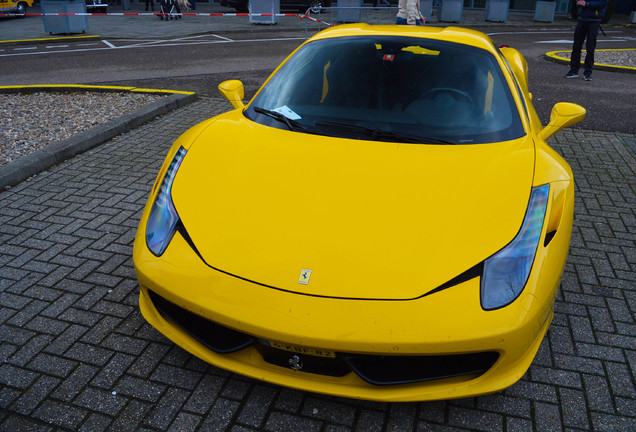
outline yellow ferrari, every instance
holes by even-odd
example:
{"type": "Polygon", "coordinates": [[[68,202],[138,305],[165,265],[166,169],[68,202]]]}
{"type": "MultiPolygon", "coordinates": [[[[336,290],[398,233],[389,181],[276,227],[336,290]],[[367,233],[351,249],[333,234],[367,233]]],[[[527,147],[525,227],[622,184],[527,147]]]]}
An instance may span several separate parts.
{"type": "Polygon", "coordinates": [[[553,318],[553,306],[569,247],[573,217],[573,179],[570,167],[545,141],[556,132],[583,119],[586,110],[576,104],[556,103],[549,124],[543,128],[531,102],[525,58],[513,48],[497,48],[485,34],[466,29],[394,26],[343,25],[321,32],[304,43],[280,65],[246,106],[240,81],[226,81],[218,87],[235,109],[194,126],[175,141],[159,173],[142,216],[134,248],[134,261],[140,285],[140,308],[147,321],[176,344],[213,365],[260,380],[314,392],[380,401],[407,401],[459,398],[499,391],[518,381],[529,367],[553,318]]]}

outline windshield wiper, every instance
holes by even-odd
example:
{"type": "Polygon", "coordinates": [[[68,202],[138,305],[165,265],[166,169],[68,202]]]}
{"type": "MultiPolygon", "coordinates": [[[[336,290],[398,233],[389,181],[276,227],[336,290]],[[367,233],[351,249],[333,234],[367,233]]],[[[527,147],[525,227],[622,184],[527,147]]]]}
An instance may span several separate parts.
{"type": "Polygon", "coordinates": [[[435,137],[408,134],[404,133],[387,131],[377,128],[373,128],[340,122],[324,121],[316,121],[315,126],[327,126],[343,128],[351,131],[363,133],[368,135],[374,139],[393,139],[401,142],[416,143],[421,144],[425,143],[446,144],[456,144],[453,142],[435,137]]]}
{"type": "Polygon", "coordinates": [[[253,107],[253,110],[258,113],[268,116],[282,123],[286,124],[289,129],[293,131],[298,129],[305,130],[305,126],[298,122],[294,120],[290,119],[284,115],[278,112],[259,107],[253,107]]]}

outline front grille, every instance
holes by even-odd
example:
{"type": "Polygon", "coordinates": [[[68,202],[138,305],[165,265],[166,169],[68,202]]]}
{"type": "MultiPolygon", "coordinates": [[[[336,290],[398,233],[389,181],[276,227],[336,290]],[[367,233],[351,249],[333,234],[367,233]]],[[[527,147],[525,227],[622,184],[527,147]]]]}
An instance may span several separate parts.
{"type": "Polygon", "coordinates": [[[342,377],[353,371],[364,380],[375,385],[390,385],[420,382],[466,375],[481,375],[493,366],[500,354],[494,352],[484,352],[471,354],[416,356],[386,356],[337,353],[335,358],[300,354],[267,346],[261,343],[254,337],[225,327],[194,314],[170,302],[149,290],[150,299],[161,314],[168,318],[201,343],[216,353],[225,354],[238,351],[253,344],[265,361],[271,364],[289,369],[292,357],[297,356],[301,366],[300,371],[334,377],[342,377]]]}

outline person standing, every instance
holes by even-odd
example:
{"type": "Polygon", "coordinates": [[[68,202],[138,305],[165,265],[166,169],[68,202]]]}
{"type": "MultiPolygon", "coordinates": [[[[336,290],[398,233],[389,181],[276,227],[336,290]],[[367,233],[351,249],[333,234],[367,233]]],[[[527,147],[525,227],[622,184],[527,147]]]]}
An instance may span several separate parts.
{"type": "Polygon", "coordinates": [[[420,26],[424,24],[424,18],[421,13],[419,4],[419,0],[399,0],[398,7],[398,11],[396,19],[396,25],[416,25],[420,26]]]}
{"type": "Polygon", "coordinates": [[[150,5],[152,9],[150,10],[154,11],[154,0],[145,0],[145,4],[146,4],[145,10],[148,11],[149,9],[149,5],[150,5]]]}
{"type": "Polygon", "coordinates": [[[579,74],[581,52],[583,43],[586,40],[586,57],[584,63],[584,79],[591,82],[592,71],[594,63],[594,53],[596,46],[597,35],[599,30],[601,21],[605,13],[608,4],[608,0],[577,0],[578,12],[578,21],[574,33],[574,40],[571,54],[570,69],[565,75],[566,78],[577,78],[579,74]]]}

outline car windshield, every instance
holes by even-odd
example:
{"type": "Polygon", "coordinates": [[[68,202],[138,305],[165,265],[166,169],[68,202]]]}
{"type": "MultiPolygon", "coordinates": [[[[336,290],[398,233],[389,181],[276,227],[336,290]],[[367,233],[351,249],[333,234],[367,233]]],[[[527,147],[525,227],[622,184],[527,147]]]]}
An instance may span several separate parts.
{"type": "Polygon", "coordinates": [[[304,46],[284,64],[257,95],[245,112],[248,118],[265,125],[302,132],[340,137],[383,141],[446,144],[468,144],[497,142],[519,138],[525,134],[510,91],[495,57],[485,50],[461,44],[423,38],[390,36],[365,36],[361,37],[343,37],[313,41],[304,46]]]}

